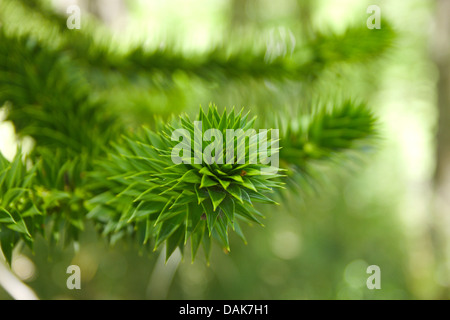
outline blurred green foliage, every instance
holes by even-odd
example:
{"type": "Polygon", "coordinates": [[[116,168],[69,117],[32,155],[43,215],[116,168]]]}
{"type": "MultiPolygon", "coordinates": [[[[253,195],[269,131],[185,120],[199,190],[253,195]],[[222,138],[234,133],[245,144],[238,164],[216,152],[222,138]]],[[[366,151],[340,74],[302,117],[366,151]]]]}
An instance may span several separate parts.
{"type": "MultiPolygon", "coordinates": [[[[406,57],[414,62],[421,59],[413,56],[424,44],[415,34],[407,34],[392,14],[402,10],[391,5],[392,12],[384,16],[381,30],[366,29],[366,5],[343,5],[354,22],[341,16],[334,25],[318,20],[331,2],[287,1],[276,10],[268,1],[233,1],[206,6],[210,37],[216,38],[204,48],[191,49],[176,25],[161,40],[129,42],[132,32],[113,32],[115,25],[107,27],[98,7],[90,13],[84,7],[81,30],[67,30],[65,12],[58,13],[49,1],[4,1],[0,3],[0,98],[7,108],[7,120],[13,122],[18,137],[31,136],[37,145],[27,157],[35,186],[31,192],[47,225],[30,247],[15,254],[28,256],[35,271],[27,280],[40,298],[133,299],[153,298],[191,299],[396,299],[439,296],[439,286],[424,284],[426,277],[411,271],[416,258],[410,254],[412,241],[397,212],[402,205],[404,173],[395,154],[396,148],[384,121],[388,113],[377,93],[383,91],[387,73],[406,57]],[[255,124],[260,128],[281,128],[281,163],[288,176],[286,192],[277,194],[280,206],[255,206],[266,216],[265,229],[242,225],[248,245],[243,245],[237,234],[231,233],[221,245],[232,250],[225,255],[214,243],[208,268],[203,257],[191,264],[176,251],[164,267],[165,251],[149,252],[135,239],[123,236],[112,222],[117,213],[86,216],[108,188],[114,192],[109,179],[96,173],[98,166],[129,175],[137,163],[123,161],[124,148],[133,150],[139,126],[144,125],[157,132],[166,121],[183,112],[196,115],[199,107],[212,102],[223,107],[245,107],[258,117],[255,124]],[[71,264],[80,265],[82,272],[82,291],[71,291],[66,288],[66,267],[71,264]],[[367,290],[365,269],[372,264],[380,266],[382,273],[382,290],[367,290]],[[401,41],[413,43],[411,51],[398,49],[401,41]],[[125,148],[123,134],[134,139],[125,148]],[[104,221],[103,236],[95,231],[104,221]],[[106,153],[113,153],[112,160],[105,160],[106,153]],[[84,179],[89,171],[94,180],[84,179]],[[117,142],[116,152],[109,147],[117,142]],[[235,15],[243,6],[244,14],[235,15]]],[[[118,14],[142,22],[140,10],[159,10],[136,1],[124,1],[127,12],[118,14]]],[[[203,19],[202,2],[198,1],[190,8],[195,24],[203,19]]],[[[18,154],[12,163],[25,167],[18,154]]],[[[174,11],[160,9],[169,20],[174,11]]],[[[115,204],[109,209],[121,211],[123,204],[115,204]]],[[[9,297],[0,287],[0,297],[9,297]]],[[[176,1],[166,7],[181,5],[176,1]]]]}

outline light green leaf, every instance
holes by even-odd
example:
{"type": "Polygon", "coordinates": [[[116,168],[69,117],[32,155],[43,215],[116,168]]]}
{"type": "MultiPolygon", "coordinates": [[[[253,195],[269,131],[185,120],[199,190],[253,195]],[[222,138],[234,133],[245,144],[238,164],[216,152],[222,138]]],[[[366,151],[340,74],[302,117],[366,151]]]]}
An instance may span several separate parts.
{"type": "Polygon", "coordinates": [[[227,197],[219,206],[221,210],[225,213],[226,217],[231,224],[233,224],[234,220],[235,206],[233,199],[229,197],[227,197]]]}
{"type": "Polygon", "coordinates": [[[218,184],[218,182],[213,180],[212,179],[207,176],[209,175],[204,174],[202,178],[200,188],[210,187],[218,184]]]}
{"type": "Polygon", "coordinates": [[[204,237],[206,225],[206,221],[200,221],[200,222],[196,227],[194,231],[191,236],[191,257],[192,263],[193,263],[197,253],[199,247],[201,242],[204,237]]]}
{"type": "Polygon", "coordinates": [[[210,188],[207,189],[209,194],[210,195],[213,206],[213,211],[216,211],[217,208],[220,204],[225,198],[226,197],[226,193],[221,191],[215,190],[213,190],[210,188]]]}

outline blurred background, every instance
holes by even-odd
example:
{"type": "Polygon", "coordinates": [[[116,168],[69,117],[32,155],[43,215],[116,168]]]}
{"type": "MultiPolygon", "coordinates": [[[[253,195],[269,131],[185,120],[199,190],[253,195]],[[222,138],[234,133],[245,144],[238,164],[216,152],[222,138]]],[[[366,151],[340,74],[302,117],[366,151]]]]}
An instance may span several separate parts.
{"type": "MultiPolygon", "coordinates": [[[[93,81],[92,92],[122,114],[131,127],[141,124],[152,124],[155,114],[164,118],[185,111],[190,113],[213,102],[221,106],[244,106],[256,113],[262,122],[271,117],[274,109],[285,109],[288,115],[312,101],[326,97],[351,97],[368,102],[379,120],[379,139],[376,150],[359,163],[324,172],[326,180],[316,193],[289,193],[279,207],[265,209],[265,227],[245,227],[248,244],[244,245],[236,235],[231,235],[231,252],[225,255],[218,246],[213,248],[210,266],[199,258],[193,264],[176,253],[165,265],[163,252],[141,253],[137,244],[121,242],[110,248],[89,224],[80,237],[79,249],[49,248],[44,240],[38,238],[33,254],[28,248],[15,255],[12,267],[14,273],[42,299],[450,299],[450,212],[449,208],[450,194],[450,93],[450,1],[442,0],[362,0],[287,0],[279,1],[257,0],[84,0],[22,1],[0,0],[0,24],[6,33],[17,34],[31,33],[50,47],[58,45],[67,32],[83,32],[118,53],[140,46],[149,50],[172,48],[192,57],[213,50],[263,49],[267,61],[301,52],[305,42],[319,32],[340,34],[351,26],[366,27],[368,5],[379,5],[382,19],[396,32],[393,44],[378,59],[330,65],[316,74],[314,79],[277,81],[238,77],[229,81],[206,81],[182,72],[174,72],[169,83],[157,72],[146,75],[144,70],[129,76],[138,78],[132,82],[118,76],[105,85],[100,81],[93,81]],[[81,30],[69,30],[63,25],[56,29],[57,17],[68,17],[66,10],[71,3],[81,7],[81,30]],[[66,268],[72,264],[80,265],[82,275],[82,290],[68,290],[66,268]],[[369,290],[366,286],[368,265],[378,265],[381,270],[381,290],[369,290]]],[[[11,160],[18,142],[12,123],[4,121],[0,123],[0,151],[11,160]]],[[[0,286],[0,299],[11,299],[10,295],[0,286]]],[[[22,143],[25,149],[32,149],[33,141],[25,139],[22,143]]]]}

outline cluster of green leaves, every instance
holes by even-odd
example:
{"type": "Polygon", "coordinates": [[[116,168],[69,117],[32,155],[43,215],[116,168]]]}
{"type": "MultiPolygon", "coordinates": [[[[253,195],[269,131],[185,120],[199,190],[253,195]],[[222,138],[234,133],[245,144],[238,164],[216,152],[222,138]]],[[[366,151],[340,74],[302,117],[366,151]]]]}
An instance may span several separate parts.
{"type": "Polygon", "coordinates": [[[43,222],[41,213],[35,206],[32,192],[30,188],[34,177],[34,169],[28,171],[19,153],[11,163],[0,154],[0,244],[3,252],[8,262],[10,263],[13,249],[20,239],[31,245],[33,238],[31,233],[35,230],[42,230],[41,225],[43,222]]]}
{"type": "MultiPolygon", "coordinates": [[[[190,238],[191,255],[193,260],[201,243],[208,260],[212,238],[216,238],[225,251],[229,251],[228,231],[233,230],[245,241],[240,222],[261,224],[262,215],[253,204],[260,203],[276,204],[266,195],[282,185],[279,174],[261,174],[266,165],[249,163],[249,151],[256,142],[247,137],[237,141],[245,144],[245,164],[238,164],[238,143],[233,145],[235,158],[233,164],[195,163],[193,153],[182,155],[183,162],[174,165],[172,154],[174,148],[186,147],[190,150],[197,143],[194,124],[187,116],[182,116],[179,120],[161,127],[155,132],[149,129],[123,138],[120,142],[114,143],[107,159],[97,160],[97,165],[88,170],[88,158],[79,157],[67,162],[65,153],[60,150],[53,154],[47,149],[40,150],[39,162],[27,171],[18,153],[12,164],[2,158],[5,181],[2,204],[5,216],[2,221],[9,230],[2,232],[3,251],[10,254],[12,248],[20,238],[32,247],[32,237],[38,233],[48,237],[51,244],[63,240],[67,243],[78,238],[86,217],[95,222],[104,236],[114,243],[125,235],[133,235],[144,245],[152,245],[155,250],[165,242],[167,260],[178,246],[182,251],[190,238]],[[180,143],[172,137],[172,131],[183,128],[185,135],[180,143]],[[82,178],[89,170],[89,179],[82,178]]],[[[283,132],[281,162],[291,176],[302,176],[311,161],[328,159],[343,151],[355,149],[357,144],[375,133],[375,119],[368,108],[349,101],[328,111],[324,108],[310,116],[302,125],[290,123],[283,132]]],[[[216,107],[210,107],[205,114],[201,108],[196,120],[202,122],[202,134],[209,129],[219,129],[224,137],[228,128],[243,134],[253,128],[255,119],[234,111],[219,113],[216,107]]],[[[202,140],[201,151],[207,147],[206,142],[202,140]]],[[[222,152],[227,150],[226,141],[223,141],[222,152]]]]}
{"type": "Polygon", "coordinates": [[[86,189],[86,181],[85,176],[90,164],[86,155],[82,155],[68,158],[66,153],[62,150],[56,150],[53,152],[47,149],[42,149],[39,154],[39,159],[36,165],[36,177],[33,190],[37,200],[36,204],[45,217],[44,230],[43,234],[51,247],[59,244],[66,246],[72,244],[73,241],[78,241],[80,232],[84,230],[86,211],[83,202],[91,196],[86,189]]]}
{"type": "Polygon", "coordinates": [[[78,161],[66,161],[64,156],[59,152],[52,154],[48,153],[34,165],[29,161],[23,160],[20,148],[11,163],[0,152],[0,244],[7,261],[11,264],[12,250],[21,239],[29,247],[33,249],[34,238],[39,235],[47,239],[50,245],[58,243],[68,244],[77,239],[80,231],[84,229],[85,215],[83,209],[83,201],[87,197],[80,188],[75,188],[76,173],[79,167],[78,161]]]}
{"type": "MultiPolygon", "coordinates": [[[[230,251],[228,232],[232,229],[246,242],[239,222],[244,222],[261,224],[260,220],[263,215],[255,208],[254,203],[276,203],[265,194],[280,186],[279,174],[263,172],[263,168],[270,166],[262,164],[252,164],[248,161],[240,161],[238,150],[241,144],[245,144],[245,152],[246,158],[256,141],[244,137],[244,132],[254,127],[254,119],[248,119],[248,114],[223,111],[220,115],[215,107],[210,106],[206,114],[201,108],[197,120],[202,122],[201,136],[209,129],[217,129],[226,137],[226,129],[232,129],[239,133],[233,144],[234,154],[233,161],[221,164],[214,161],[210,164],[201,157],[201,163],[196,164],[193,146],[197,143],[202,145],[201,150],[207,147],[204,139],[199,140],[192,121],[186,116],[180,117],[179,121],[166,125],[158,134],[148,129],[141,134],[133,137],[126,137],[122,143],[115,145],[115,152],[111,153],[108,161],[102,161],[91,177],[96,188],[101,188],[106,191],[88,202],[93,207],[87,216],[105,221],[104,234],[115,237],[124,229],[133,226],[144,245],[153,238],[155,251],[165,241],[167,260],[178,246],[182,250],[190,238],[192,261],[201,243],[208,260],[212,237],[217,239],[225,251],[230,251]],[[179,150],[180,145],[190,153],[182,155],[183,162],[174,165],[171,152],[179,150]],[[172,132],[180,129],[184,130],[181,143],[176,139],[172,139],[172,132]]],[[[224,140],[222,146],[217,148],[214,156],[218,157],[221,151],[223,157],[227,146],[224,140]]],[[[278,153],[277,149],[269,148],[272,156],[278,153]]]]}

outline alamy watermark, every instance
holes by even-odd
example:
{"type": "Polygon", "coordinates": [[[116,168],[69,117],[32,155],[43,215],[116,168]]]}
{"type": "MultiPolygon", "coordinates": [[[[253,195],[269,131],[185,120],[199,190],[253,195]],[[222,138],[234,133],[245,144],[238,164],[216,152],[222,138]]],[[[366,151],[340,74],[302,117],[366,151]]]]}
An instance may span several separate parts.
{"type": "Polygon", "coordinates": [[[73,29],[81,29],[81,10],[79,6],[75,5],[72,5],[67,8],[66,13],[70,14],[67,20],[66,24],[68,29],[72,30],[73,29]]]}
{"type": "Polygon", "coordinates": [[[370,265],[369,267],[368,265],[366,272],[368,274],[372,274],[368,278],[366,282],[366,285],[369,290],[377,289],[381,289],[381,271],[379,266],[375,265],[370,265]]]}
{"type": "Polygon", "coordinates": [[[367,9],[367,14],[371,14],[368,18],[366,22],[367,28],[370,29],[381,29],[381,9],[379,6],[375,5],[370,5],[367,9]]]}
{"type": "Polygon", "coordinates": [[[202,164],[203,162],[207,164],[258,164],[268,165],[269,166],[261,168],[261,174],[277,174],[279,167],[279,129],[261,129],[257,131],[254,129],[225,129],[225,140],[222,131],[214,128],[202,131],[202,121],[194,121],[194,135],[193,139],[189,130],[185,129],[177,129],[172,132],[171,141],[181,141],[172,149],[171,156],[173,163],[178,164],[182,163],[189,164],[202,164]],[[203,141],[212,142],[203,149],[203,141]],[[195,143],[192,147],[192,139],[195,143]],[[224,140],[225,142],[225,154],[224,151],[224,140]],[[270,139],[267,137],[270,132],[270,139]],[[247,149],[247,140],[249,141],[247,149]]]}
{"type": "Polygon", "coordinates": [[[66,272],[67,274],[71,274],[68,278],[66,282],[66,285],[69,290],[77,289],[81,289],[81,271],[79,266],[77,265],[70,265],[69,267],[68,265],[66,272]]]}

